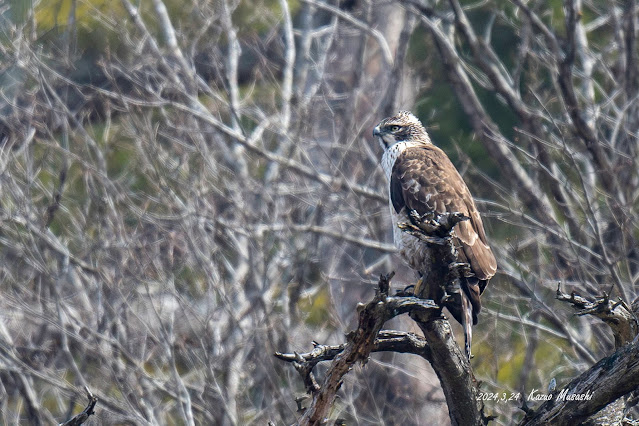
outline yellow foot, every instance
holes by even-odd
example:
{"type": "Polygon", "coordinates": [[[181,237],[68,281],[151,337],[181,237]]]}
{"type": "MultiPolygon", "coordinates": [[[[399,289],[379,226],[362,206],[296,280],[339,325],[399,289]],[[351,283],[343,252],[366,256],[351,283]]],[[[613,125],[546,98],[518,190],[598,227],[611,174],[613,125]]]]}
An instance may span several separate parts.
{"type": "Polygon", "coordinates": [[[417,297],[421,297],[421,293],[423,282],[422,278],[420,278],[416,284],[414,290],[414,295],[417,297]]]}

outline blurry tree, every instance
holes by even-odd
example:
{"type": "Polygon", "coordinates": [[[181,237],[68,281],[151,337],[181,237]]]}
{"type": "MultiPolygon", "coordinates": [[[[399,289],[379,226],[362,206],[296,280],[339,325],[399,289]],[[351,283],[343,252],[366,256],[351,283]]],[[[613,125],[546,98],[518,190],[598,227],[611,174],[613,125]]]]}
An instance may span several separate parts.
{"type": "MultiPolygon", "coordinates": [[[[544,393],[553,378],[559,390],[604,357],[633,340],[637,333],[637,205],[639,193],[637,154],[639,123],[636,2],[539,1],[425,2],[419,1],[155,0],[13,0],[0,5],[0,420],[3,424],[61,422],[83,409],[86,385],[98,398],[96,418],[105,424],[291,424],[301,416],[295,401],[305,390],[294,369],[271,356],[276,351],[303,351],[312,340],[337,345],[354,325],[356,303],[370,298],[380,272],[397,271],[396,286],[415,280],[393,252],[384,179],[377,161],[381,152],[371,137],[372,125],[399,109],[413,109],[429,127],[435,141],[454,157],[489,221],[489,233],[501,270],[486,291],[471,362],[484,391],[527,396],[533,389],[544,393]],[[580,309],[628,325],[614,331],[593,316],[572,316],[571,307],[555,300],[559,280],[563,291],[574,291],[586,299],[559,295],[580,309]]],[[[439,382],[426,361],[413,355],[382,354],[347,377],[331,416],[353,423],[441,424],[449,421],[439,382]]],[[[504,425],[523,420],[521,401],[485,401],[486,411],[504,425]]],[[[637,418],[633,397],[619,400],[608,415],[637,418]]],[[[597,393],[612,398],[609,384],[593,381],[597,393]]],[[[543,415],[538,402],[528,401],[528,407],[543,415]]],[[[400,318],[390,325],[412,327],[400,318]]]]}

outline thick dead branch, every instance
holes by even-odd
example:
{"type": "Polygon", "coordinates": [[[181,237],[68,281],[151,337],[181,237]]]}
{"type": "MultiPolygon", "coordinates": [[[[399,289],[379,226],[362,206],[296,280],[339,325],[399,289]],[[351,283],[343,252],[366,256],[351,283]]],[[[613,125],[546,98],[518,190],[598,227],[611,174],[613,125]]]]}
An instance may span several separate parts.
{"type": "Polygon", "coordinates": [[[615,340],[615,346],[617,349],[633,340],[639,333],[639,325],[636,314],[623,300],[613,301],[604,292],[604,296],[592,302],[572,292],[570,295],[562,292],[559,283],[555,297],[559,300],[571,303],[577,311],[575,315],[592,315],[597,317],[609,325],[613,332],[615,340]]]}
{"type": "Polygon", "coordinates": [[[92,394],[90,390],[85,386],[85,390],[87,393],[87,398],[90,400],[87,406],[82,412],[65,422],[60,424],[60,426],[76,426],[81,425],[86,422],[91,415],[95,414],[94,410],[96,403],[97,405],[98,398],[92,394]]]}
{"type": "Polygon", "coordinates": [[[578,424],[619,398],[635,390],[639,385],[639,341],[635,340],[634,342],[623,347],[612,355],[601,360],[566,386],[553,398],[534,411],[534,415],[525,417],[520,425],[571,425],[578,424]]]}
{"type": "Polygon", "coordinates": [[[484,417],[482,404],[478,399],[477,383],[475,379],[468,359],[455,340],[449,322],[444,318],[436,318],[426,321],[423,317],[419,318],[413,317],[418,323],[430,345],[432,355],[431,364],[439,379],[448,405],[449,415],[453,425],[480,425],[487,424],[488,419],[484,417]]]}
{"type": "MultiPolygon", "coordinates": [[[[374,298],[367,305],[358,305],[359,317],[359,324],[357,329],[346,336],[348,340],[342,351],[336,354],[332,364],[327,373],[323,383],[314,394],[312,402],[298,424],[303,425],[316,425],[324,423],[329,410],[333,403],[342,382],[342,377],[359,361],[366,362],[370,354],[378,344],[378,334],[385,322],[389,319],[400,314],[414,309],[422,312],[430,310],[439,310],[438,306],[431,301],[414,298],[405,298],[389,297],[390,280],[394,273],[380,277],[378,289],[374,298]]],[[[300,355],[295,357],[298,363],[303,362],[304,357],[300,355]]],[[[315,356],[323,357],[320,353],[328,351],[320,348],[315,356]]],[[[308,379],[304,378],[308,387],[315,387],[308,379]]],[[[305,373],[304,369],[300,373],[305,373]]]]}

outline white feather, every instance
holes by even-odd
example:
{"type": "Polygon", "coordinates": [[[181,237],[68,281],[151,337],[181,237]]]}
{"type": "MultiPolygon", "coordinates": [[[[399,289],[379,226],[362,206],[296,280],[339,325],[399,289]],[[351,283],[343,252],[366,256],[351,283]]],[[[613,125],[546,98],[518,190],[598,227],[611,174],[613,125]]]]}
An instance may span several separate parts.
{"type": "MultiPolygon", "coordinates": [[[[390,182],[392,170],[395,162],[402,152],[408,148],[413,147],[423,146],[423,142],[401,141],[390,146],[384,153],[382,159],[382,165],[389,183],[389,205],[393,228],[394,243],[398,247],[400,254],[407,262],[412,269],[419,270],[421,265],[425,264],[426,259],[428,259],[428,247],[416,238],[400,230],[397,226],[398,222],[409,222],[410,220],[405,208],[398,213],[396,213],[390,197],[390,182]]],[[[413,187],[410,190],[416,193],[420,190],[420,186],[418,182],[414,180],[409,184],[413,187]]],[[[424,273],[427,271],[419,271],[424,273]]]]}

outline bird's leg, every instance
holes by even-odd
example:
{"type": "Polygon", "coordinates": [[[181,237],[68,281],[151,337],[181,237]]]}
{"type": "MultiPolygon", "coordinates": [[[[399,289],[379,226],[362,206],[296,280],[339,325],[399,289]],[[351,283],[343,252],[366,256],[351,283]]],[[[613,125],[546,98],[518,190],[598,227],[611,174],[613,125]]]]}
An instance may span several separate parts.
{"type": "Polygon", "coordinates": [[[455,303],[460,306],[459,295],[464,292],[462,291],[459,279],[453,279],[445,282],[445,284],[441,286],[443,291],[442,301],[441,303],[445,305],[448,303],[455,303]]]}
{"type": "Polygon", "coordinates": [[[455,262],[450,264],[449,263],[449,268],[452,272],[456,269],[457,269],[460,277],[472,277],[476,275],[472,272],[472,271],[469,263],[463,262],[455,262]]]}
{"type": "Polygon", "coordinates": [[[420,277],[418,281],[414,286],[414,290],[413,293],[416,297],[420,297],[422,285],[423,285],[423,277],[420,277]]]}

